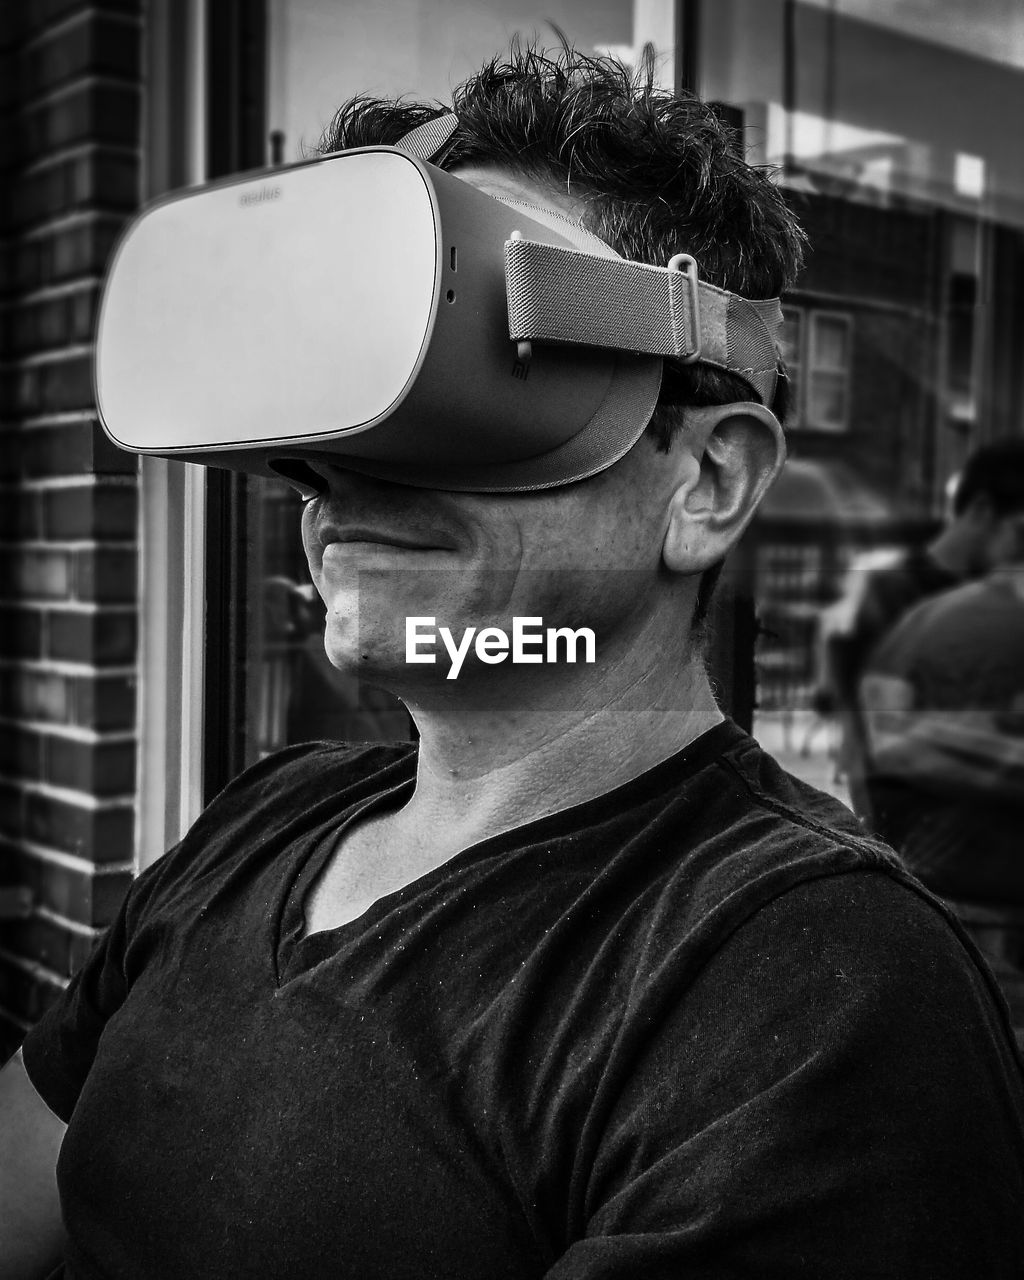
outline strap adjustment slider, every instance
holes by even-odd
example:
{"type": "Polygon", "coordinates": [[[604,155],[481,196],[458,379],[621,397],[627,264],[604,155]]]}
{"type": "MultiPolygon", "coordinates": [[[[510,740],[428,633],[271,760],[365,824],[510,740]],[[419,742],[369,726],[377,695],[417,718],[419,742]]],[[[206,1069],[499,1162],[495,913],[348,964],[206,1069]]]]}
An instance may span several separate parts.
{"type": "MultiPolygon", "coordinates": [[[[687,278],[688,287],[685,292],[689,306],[689,333],[691,337],[691,346],[689,352],[679,354],[678,359],[685,364],[696,363],[701,359],[702,351],[699,294],[699,279],[697,262],[690,254],[680,253],[673,256],[667,264],[668,271],[682,274],[687,278]]],[[[674,313],[678,290],[670,287],[670,304],[674,313]]]]}

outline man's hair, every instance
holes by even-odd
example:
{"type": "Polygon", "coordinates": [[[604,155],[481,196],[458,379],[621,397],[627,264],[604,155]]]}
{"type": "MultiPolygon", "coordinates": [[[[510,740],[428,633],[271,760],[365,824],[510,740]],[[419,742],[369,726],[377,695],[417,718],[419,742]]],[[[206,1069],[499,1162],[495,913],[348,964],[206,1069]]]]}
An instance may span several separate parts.
{"type": "Polygon", "coordinates": [[[981,447],[969,456],[957,484],[953,501],[953,512],[956,517],[964,514],[973,501],[980,497],[987,498],[996,517],[1024,512],[1024,438],[1009,438],[981,447]]]}
{"type": "MultiPolygon", "coordinates": [[[[507,56],[496,58],[454,90],[451,105],[358,96],[341,108],[321,139],[319,153],[372,145],[396,145],[407,132],[452,110],[459,126],[434,163],[447,170],[489,163],[568,194],[581,203],[583,225],[626,258],[662,267],[680,251],[695,258],[701,279],[750,299],[774,298],[793,284],[802,262],[804,235],[768,171],[748,164],[740,153],[735,135],[710,106],[691,94],[673,94],[654,85],[654,53],[646,53],[636,74],[615,59],[584,55],[565,42],[553,53],[515,39],[507,56]]],[[[647,431],[659,449],[667,451],[683,419],[682,409],[750,400],[753,392],[741,377],[714,367],[666,360],[659,403],[647,431]]],[[[693,625],[704,621],[717,572],[714,568],[703,575],[695,607],[693,625]]],[[[772,410],[784,422],[790,396],[782,356],[772,410]]]]}
{"type": "MultiPolygon", "coordinates": [[[[793,284],[802,260],[803,234],[768,171],[747,164],[738,151],[735,136],[709,106],[691,94],[675,95],[655,86],[653,54],[646,55],[637,74],[615,59],[585,55],[566,44],[553,53],[514,40],[507,57],[495,58],[454,90],[452,105],[358,96],[340,108],[318,145],[321,153],[368,145],[394,145],[409,131],[451,110],[459,120],[454,135],[433,162],[443,169],[490,163],[567,193],[580,202],[585,227],[627,258],[664,267],[675,253],[686,252],[696,259],[701,279],[751,299],[775,297],[793,284]]],[[[690,407],[751,399],[750,387],[734,374],[708,366],[667,361],[661,403],[690,407]]],[[[787,386],[783,367],[773,406],[780,421],[786,413],[787,386]]],[[[656,417],[651,429],[667,446],[673,425],[656,417]]]]}

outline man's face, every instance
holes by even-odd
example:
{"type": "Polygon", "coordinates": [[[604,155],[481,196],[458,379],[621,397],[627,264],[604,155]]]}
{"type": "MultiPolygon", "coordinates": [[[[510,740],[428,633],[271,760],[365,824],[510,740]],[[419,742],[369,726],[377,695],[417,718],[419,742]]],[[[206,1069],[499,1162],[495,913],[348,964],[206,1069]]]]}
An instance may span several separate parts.
{"type": "Polygon", "coordinates": [[[1024,565],[1024,513],[1013,513],[1002,517],[993,516],[991,535],[986,546],[986,569],[1024,565]]]}
{"type": "MultiPolygon", "coordinates": [[[[466,628],[495,626],[510,634],[514,617],[540,617],[545,627],[589,627],[595,632],[599,657],[638,627],[657,607],[667,579],[660,555],[667,521],[666,506],[677,481],[671,460],[644,437],[621,461],[598,476],[571,486],[521,495],[464,494],[420,489],[367,478],[335,467],[317,466],[329,489],[307,504],[303,520],[303,538],[313,580],[327,607],[326,649],[333,663],[400,691],[445,678],[449,663],[442,650],[434,666],[411,666],[405,662],[406,618],[432,617],[458,640],[466,628]]],[[[503,666],[485,668],[469,660],[459,679],[510,674],[503,666]]]]}
{"type": "MultiPolygon", "coordinates": [[[[380,481],[329,466],[318,467],[329,490],[308,504],[303,518],[303,538],[313,580],[327,606],[326,649],[332,663],[399,690],[445,677],[449,664],[442,649],[434,666],[406,664],[406,618],[432,617],[458,640],[466,628],[495,626],[509,634],[514,617],[541,617],[545,626],[589,627],[595,632],[599,654],[646,614],[665,580],[660,553],[667,521],[666,502],[678,482],[672,460],[643,438],[622,460],[594,478],[563,488],[511,495],[465,494],[422,489],[380,481]]],[[[574,214],[578,211],[569,198],[490,166],[462,169],[457,175],[491,195],[505,195],[574,214]]],[[[506,672],[506,668],[467,662],[460,680],[506,672]]]]}

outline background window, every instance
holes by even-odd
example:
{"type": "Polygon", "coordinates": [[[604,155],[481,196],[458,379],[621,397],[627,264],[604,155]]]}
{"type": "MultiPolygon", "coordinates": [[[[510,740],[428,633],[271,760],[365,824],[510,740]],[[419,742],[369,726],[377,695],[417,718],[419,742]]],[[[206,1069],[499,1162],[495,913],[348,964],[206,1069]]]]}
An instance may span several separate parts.
{"type": "Polygon", "coordinates": [[[802,359],[804,312],[799,308],[788,306],[783,308],[784,322],[780,335],[782,354],[788,370],[790,393],[790,425],[799,425],[801,397],[803,382],[802,359]]]}
{"type": "Polygon", "coordinates": [[[809,318],[804,417],[807,427],[825,430],[845,430],[848,424],[849,378],[852,323],[850,317],[814,311],[809,318]]]}
{"type": "Polygon", "coordinates": [[[849,315],[787,305],[784,309],[784,321],[781,337],[783,355],[789,371],[791,392],[791,408],[787,427],[844,432],[849,426],[849,389],[852,358],[852,319],[849,315]]]}

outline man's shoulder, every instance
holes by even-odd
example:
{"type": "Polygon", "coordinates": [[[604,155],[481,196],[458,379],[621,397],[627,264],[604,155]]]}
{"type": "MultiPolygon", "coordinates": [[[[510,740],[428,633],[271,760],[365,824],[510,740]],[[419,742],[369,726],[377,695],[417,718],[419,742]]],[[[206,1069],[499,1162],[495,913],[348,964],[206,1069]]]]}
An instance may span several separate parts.
{"type": "MultiPolygon", "coordinates": [[[[720,832],[711,842],[712,856],[702,855],[698,871],[677,897],[687,933],[704,935],[708,956],[725,948],[733,960],[752,951],[762,958],[780,955],[779,948],[837,954],[837,972],[845,967],[840,961],[857,957],[866,981],[873,974],[883,995],[898,978],[911,999],[914,991],[933,991],[956,975],[964,1002],[979,1002],[1000,1038],[1010,1036],[1005,1009],[990,975],[948,908],[918,881],[891,847],[869,832],[846,806],[792,775],[750,738],[724,751],[719,762],[740,790],[719,816],[720,832]]],[[[731,788],[719,785],[723,797],[731,788]]]]}
{"type": "Polygon", "coordinates": [[[857,871],[877,871],[900,880],[907,874],[892,849],[869,833],[846,805],[789,773],[751,737],[744,735],[724,749],[694,795],[692,807],[679,831],[677,869],[666,884],[691,926],[703,928],[705,917],[727,932],[769,902],[797,886],[810,881],[857,871]]]}
{"type": "Polygon", "coordinates": [[[182,887],[241,862],[282,853],[298,841],[313,839],[336,825],[348,811],[412,777],[415,767],[415,743],[351,743],[320,741],[290,746],[262,758],[234,777],[206,807],[180,842],[144,874],[163,895],[175,883],[182,887]]]}
{"type": "Polygon", "coordinates": [[[335,741],[316,741],[291,745],[258,760],[235,777],[207,806],[196,825],[205,827],[215,823],[243,821],[247,824],[269,822],[275,826],[290,820],[294,816],[312,812],[325,814],[386,788],[412,771],[417,746],[413,743],[355,743],[335,741]]]}
{"type": "Polygon", "coordinates": [[[743,807],[760,815],[762,821],[772,820],[774,830],[788,838],[817,841],[824,840],[845,848],[849,846],[870,859],[890,851],[873,836],[847,805],[836,798],[791,773],[752,737],[744,736],[723,753],[719,762],[736,780],[743,793],[743,807]]]}
{"type": "Polygon", "coordinates": [[[998,644],[1001,638],[998,627],[993,630],[993,615],[1003,612],[1004,605],[997,590],[986,579],[959,584],[919,600],[901,619],[872,655],[871,669],[884,672],[909,673],[925,658],[943,660],[951,643],[955,647],[968,643],[973,635],[985,636],[989,642],[998,644]]]}
{"type": "Polygon", "coordinates": [[[910,548],[895,559],[890,565],[869,571],[865,585],[865,607],[883,612],[889,617],[900,614],[923,598],[958,585],[959,579],[935,561],[925,548],[910,548]]]}

